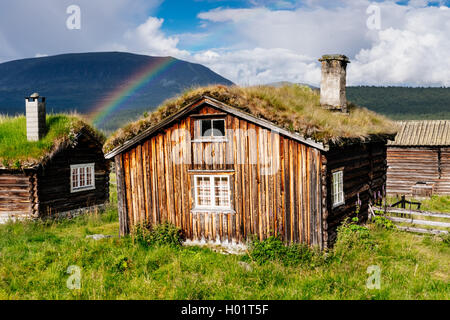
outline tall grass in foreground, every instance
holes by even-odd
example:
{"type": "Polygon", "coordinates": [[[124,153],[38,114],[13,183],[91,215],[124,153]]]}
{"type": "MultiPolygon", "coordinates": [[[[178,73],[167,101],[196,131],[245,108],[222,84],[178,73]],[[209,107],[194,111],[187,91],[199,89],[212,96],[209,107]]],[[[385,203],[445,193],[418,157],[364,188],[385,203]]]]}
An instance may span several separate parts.
{"type": "MultiPolygon", "coordinates": [[[[292,257],[288,251],[267,260],[267,254],[263,252],[264,261],[260,264],[251,250],[250,255],[225,255],[207,248],[154,245],[143,243],[132,237],[118,238],[117,210],[113,206],[101,214],[97,213],[70,220],[39,222],[13,223],[0,226],[0,298],[5,299],[449,299],[450,252],[448,240],[394,231],[370,225],[362,231],[357,227],[346,226],[340,234],[336,247],[325,255],[304,249],[292,257]],[[367,268],[372,265],[378,265],[381,269],[381,288],[372,290],[366,288],[367,268]],[[72,264],[81,267],[81,289],[68,290],[66,282],[69,277],[67,270],[72,264]],[[110,234],[115,237],[95,241],[85,236],[94,233],[110,234]]],[[[272,248],[271,243],[263,245],[263,249],[272,248]]]]}

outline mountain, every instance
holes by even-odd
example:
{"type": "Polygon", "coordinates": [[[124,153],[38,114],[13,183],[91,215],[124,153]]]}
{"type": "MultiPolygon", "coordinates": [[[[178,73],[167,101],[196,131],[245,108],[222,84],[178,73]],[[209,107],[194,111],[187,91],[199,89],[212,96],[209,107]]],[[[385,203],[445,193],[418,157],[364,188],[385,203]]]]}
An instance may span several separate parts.
{"type": "Polygon", "coordinates": [[[146,111],[150,111],[166,99],[178,94],[187,88],[200,85],[217,84],[231,85],[233,83],[204,66],[169,57],[156,57],[116,52],[65,54],[54,56],[17,60],[0,64],[0,113],[13,115],[19,113],[24,113],[24,97],[36,92],[47,98],[47,112],[67,112],[74,111],[84,114],[89,114],[98,106],[111,109],[104,121],[98,124],[99,128],[108,131],[113,130],[146,111]],[[113,108],[115,100],[122,102],[113,108]]]}

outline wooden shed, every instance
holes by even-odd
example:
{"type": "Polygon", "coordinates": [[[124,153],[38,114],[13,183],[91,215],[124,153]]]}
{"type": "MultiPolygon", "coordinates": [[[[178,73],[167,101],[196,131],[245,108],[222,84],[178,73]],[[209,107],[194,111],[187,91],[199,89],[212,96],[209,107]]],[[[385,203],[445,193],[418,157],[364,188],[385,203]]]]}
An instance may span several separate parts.
{"type": "Polygon", "coordinates": [[[388,149],[387,158],[388,162],[387,191],[389,195],[403,195],[423,197],[427,197],[434,194],[439,195],[450,195],[450,120],[424,120],[422,121],[402,121],[398,123],[400,128],[398,133],[394,140],[388,142],[388,149]]]}
{"type": "MultiPolygon", "coordinates": [[[[81,210],[92,209],[109,201],[109,163],[104,157],[102,149],[104,137],[76,116],[62,115],[45,116],[45,110],[42,118],[35,120],[27,104],[27,119],[22,116],[12,118],[6,117],[0,118],[0,223],[12,219],[37,218],[47,216],[53,216],[76,215],[81,210]],[[33,130],[33,125],[41,121],[46,121],[35,126],[37,130],[33,130]]],[[[36,95],[30,99],[41,99],[36,95]]]]}
{"type": "MultiPolygon", "coordinates": [[[[181,228],[188,241],[245,244],[251,235],[263,239],[275,234],[288,243],[299,242],[323,248],[332,243],[336,235],[336,228],[344,218],[356,214],[358,204],[360,217],[366,218],[368,203],[374,195],[382,192],[386,176],[386,139],[392,136],[392,124],[386,119],[364,109],[349,105],[349,112],[343,112],[338,104],[331,108],[325,103],[319,104],[319,94],[308,88],[294,85],[281,87],[251,87],[245,88],[217,86],[195,89],[165,104],[148,117],[120,130],[108,140],[105,146],[106,158],[115,160],[118,190],[120,234],[127,234],[135,224],[147,222],[153,224],[169,221],[181,228]]],[[[335,64],[340,72],[345,71],[345,60],[334,56],[324,64],[335,64]]]]}

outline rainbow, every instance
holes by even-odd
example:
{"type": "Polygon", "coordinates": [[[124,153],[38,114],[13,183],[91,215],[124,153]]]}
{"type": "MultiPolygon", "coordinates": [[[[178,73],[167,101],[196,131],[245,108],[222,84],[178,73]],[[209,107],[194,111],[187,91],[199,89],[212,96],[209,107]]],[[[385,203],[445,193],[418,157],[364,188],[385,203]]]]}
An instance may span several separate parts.
{"type": "Polygon", "coordinates": [[[157,59],[141,70],[133,75],[125,82],[127,84],[120,86],[96,105],[88,115],[88,117],[92,122],[92,123],[98,127],[104,124],[107,119],[113,112],[118,110],[126,101],[133,97],[134,93],[144,86],[153,81],[159,76],[176,64],[179,60],[170,57],[165,59],[157,59]]]}

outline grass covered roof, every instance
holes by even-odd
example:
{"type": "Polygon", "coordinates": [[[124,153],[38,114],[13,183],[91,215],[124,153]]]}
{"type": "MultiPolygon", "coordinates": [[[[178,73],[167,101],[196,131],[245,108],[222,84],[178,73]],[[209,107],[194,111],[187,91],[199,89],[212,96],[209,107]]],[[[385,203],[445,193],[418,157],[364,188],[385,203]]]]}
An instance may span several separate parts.
{"type": "Polygon", "coordinates": [[[395,124],[385,117],[368,110],[368,109],[349,104],[349,114],[345,114],[326,110],[320,106],[320,93],[307,87],[296,85],[285,85],[281,87],[263,86],[244,87],[216,85],[191,89],[177,97],[168,100],[148,116],[131,123],[115,132],[105,143],[104,151],[109,152],[134,137],[204,96],[208,96],[255,117],[267,120],[282,128],[295,132],[319,142],[328,143],[337,143],[346,139],[364,139],[374,135],[387,135],[396,134],[395,124]]]}
{"type": "Polygon", "coordinates": [[[35,142],[31,142],[27,140],[26,131],[26,120],[25,116],[10,117],[0,116],[0,168],[4,168],[17,169],[33,167],[50,159],[52,155],[60,149],[71,144],[81,130],[85,130],[103,144],[105,137],[85,122],[75,115],[59,114],[55,115],[47,115],[46,121],[47,129],[46,135],[40,140],[35,142]]]}

